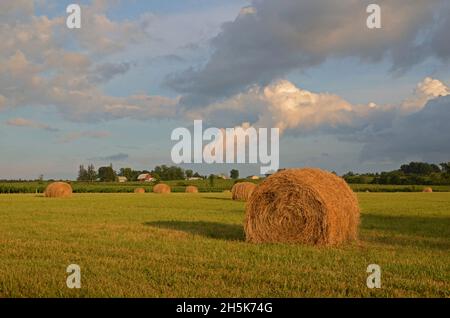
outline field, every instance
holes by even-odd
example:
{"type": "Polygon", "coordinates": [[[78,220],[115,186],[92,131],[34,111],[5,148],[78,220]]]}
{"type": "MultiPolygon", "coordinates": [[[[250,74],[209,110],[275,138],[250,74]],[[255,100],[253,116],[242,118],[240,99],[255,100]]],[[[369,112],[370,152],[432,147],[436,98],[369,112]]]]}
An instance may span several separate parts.
{"type": "Polygon", "coordinates": [[[277,297],[450,297],[450,193],[358,193],[363,215],[358,244],[337,248],[317,248],[308,246],[275,244],[254,245],[245,243],[243,231],[244,203],[231,201],[229,195],[220,193],[203,194],[140,195],[126,194],[77,194],[71,199],[48,199],[32,194],[0,195],[0,297],[277,297]],[[73,263],[80,265],[82,273],[82,289],[72,291],[66,287],[66,267],[73,263]],[[382,270],[382,288],[373,290],[366,288],[367,266],[374,263],[380,265],[382,270]]]}
{"type": "MultiPolygon", "coordinates": [[[[151,192],[153,184],[149,183],[131,182],[124,183],[112,182],[70,182],[75,193],[133,193],[134,189],[138,187],[144,187],[147,192],[151,192]]],[[[206,193],[211,192],[215,192],[219,193],[225,190],[230,190],[236,181],[230,180],[217,179],[212,186],[208,180],[203,180],[187,181],[183,180],[163,181],[171,186],[173,192],[185,192],[186,186],[191,185],[197,186],[200,192],[206,193]]],[[[389,185],[367,184],[350,184],[350,187],[356,192],[421,192],[426,187],[431,187],[428,185],[389,185]]],[[[0,194],[35,193],[43,193],[49,182],[27,182],[0,182],[0,194]]],[[[450,186],[446,185],[432,185],[433,192],[450,192],[450,186]]],[[[258,183],[262,181],[261,180],[254,180],[250,182],[258,183]]]]}
{"type": "MultiPolygon", "coordinates": [[[[124,183],[112,182],[73,182],[72,180],[71,184],[75,193],[132,193],[138,187],[144,187],[148,193],[152,191],[153,183],[131,182],[124,183]]],[[[173,192],[184,192],[187,185],[194,185],[198,187],[200,192],[222,192],[225,190],[230,190],[235,181],[233,180],[229,180],[217,179],[212,186],[211,186],[208,180],[203,180],[187,181],[183,180],[163,181],[171,186],[173,192]]],[[[0,182],[0,194],[21,193],[43,193],[46,187],[51,182],[0,182]]]]}

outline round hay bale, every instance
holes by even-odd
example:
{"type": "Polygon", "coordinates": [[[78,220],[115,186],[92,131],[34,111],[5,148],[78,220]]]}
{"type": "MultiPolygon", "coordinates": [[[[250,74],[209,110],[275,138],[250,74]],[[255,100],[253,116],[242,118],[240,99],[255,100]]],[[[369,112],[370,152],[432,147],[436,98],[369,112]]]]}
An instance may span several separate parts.
{"type": "Polygon", "coordinates": [[[197,193],[199,192],[197,187],[195,186],[187,186],[185,190],[186,193],[197,193]]]}
{"type": "Polygon", "coordinates": [[[434,190],[430,187],[425,187],[427,188],[424,188],[422,192],[427,193],[432,193],[433,191],[434,190]]]}
{"type": "Polygon", "coordinates": [[[143,188],[136,188],[134,191],[134,193],[138,194],[142,194],[146,192],[147,191],[143,188]]]}
{"type": "Polygon", "coordinates": [[[171,193],[171,187],[166,184],[161,183],[156,185],[153,188],[153,192],[155,193],[162,194],[166,194],[171,193]]]}
{"type": "Polygon", "coordinates": [[[233,200],[246,201],[249,199],[256,187],[257,186],[253,183],[249,182],[239,182],[241,183],[236,183],[232,188],[231,193],[232,191],[232,198],[233,200]]]}
{"type": "Polygon", "coordinates": [[[71,185],[67,183],[63,182],[56,182],[49,184],[46,188],[44,192],[44,196],[50,198],[64,198],[71,197],[73,192],[71,185]]]}
{"type": "Polygon", "coordinates": [[[354,193],[343,179],[331,173],[318,169],[289,169],[277,173],[269,177],[257,187],[247,203],[246,211],[245,230],[247,241],[256,243],[269,242],[301,243],[315,245],[336,245],[348,241],[356,240],[360,216],[360,211],[357,199],[354,193]]]}

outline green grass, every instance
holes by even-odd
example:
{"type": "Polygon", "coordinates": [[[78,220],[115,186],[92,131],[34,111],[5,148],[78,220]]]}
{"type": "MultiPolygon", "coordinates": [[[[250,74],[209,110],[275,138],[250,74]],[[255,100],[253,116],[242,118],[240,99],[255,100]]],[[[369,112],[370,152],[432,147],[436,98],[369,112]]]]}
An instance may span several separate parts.
{"type": "Polygon", "coordinates": [[[69,199],[48,199],[34,195],[0,195],[0,297],[274,297],[450,297],[450,193],[359,193],[362,210],[362,220],[359,243],[338,248],[321,248],[297,245],[271,244],[254,245],[245,243],[242,224],[244,203],[231,201],[226,194],[175,194],[160,196],[153,194],[138,195],[126,194],[78,194],[69,199]],[[82,272],[82,289],[70,291],[66,286],[66,267],[73,263],[80,265],[82,272]],[[379,264],[382,270],[382,288],[377,290],[366,288],[367,266],[372,263],[379,264]]]}

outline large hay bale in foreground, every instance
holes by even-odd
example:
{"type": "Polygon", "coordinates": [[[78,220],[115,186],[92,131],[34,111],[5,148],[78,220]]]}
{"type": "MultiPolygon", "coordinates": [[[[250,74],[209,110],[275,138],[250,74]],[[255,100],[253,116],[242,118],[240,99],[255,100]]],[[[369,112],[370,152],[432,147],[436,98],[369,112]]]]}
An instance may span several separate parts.
{"type": "Polygon", "coordinates": [[[236,183],[232,188],[231,193],[232,191],[232,198],[233,200],[246,201],[249,199],[256,187],[257,186],[253,183],[249,182],[239,182],[241,183],[236,183]]]}
{"type": "Polygon", "coordinates": [[[199,192],[197,187],[195,186],[187,186],[185,190],[186,193],[197,193],[199,192]]]}
{"type": "Polygon", "coordinates": [[[162,194],[166,194],[171,193],[171,187],[166,184],[161,183],[156,185],[153,188],[153,192],[155,193],[162,194]]]}
{"type": "Polygon", "coordinates": [[[434,190],[430,187],[425,187],[427,188],[424,188],[422,192],[427,193],[432,193],[433,191],[434,190]]]}
{"type": "Polygon", "coordinates": [[[289,169],[277,173],[269,177],[257,187],[247,203],[246,211],[245,230],[247,242],[273,242],[302,243],[316,245],[337,245],[347,241],[356,240],[360,216],[360,212],[356,196],[344,180],[334,174],[317,169],[289,169]]]}
{"type": "Polygon", "coordinates": [[[71,185],[67,183],[63,182],[55,182],[50,184],[45,188],[44,195],[45,197],[54,198],[64,198],[71,197],[73,192],[71,185]]]}
{"type": "Polygon", "coordinates": [[[134,193],[138,194],[142,194],[146,192],[147,191],[143,188],[136,188],[134,191],[134,193]]]}

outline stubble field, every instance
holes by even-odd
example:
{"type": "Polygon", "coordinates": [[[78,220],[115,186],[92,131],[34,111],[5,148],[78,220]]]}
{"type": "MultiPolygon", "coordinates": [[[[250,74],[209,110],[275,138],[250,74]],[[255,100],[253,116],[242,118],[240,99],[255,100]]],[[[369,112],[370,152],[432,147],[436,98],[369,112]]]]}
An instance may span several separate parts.
{"type": "Polygon", "coordinates": [[[29,194],[0,195],[0,297],[434,297],[450,297],[450,193],[358,193],[362,215],[359,242],[348,246],[329,248],[282,244],[247,244],[243,234],[244,203],[232,201],[229,194],[218,193],[186,194],[176,193],[168,195],[144,194],[76,194],[71,199],[47,199],[39,195],[29,194]],[[369,264],[379,264],[382,271],[382,289],[369,289],[366,285],[366,269],[369,264]],[[81,289],[69,289],[66,285],[66,267],[72,263],[81,266],[81,289]]]}

